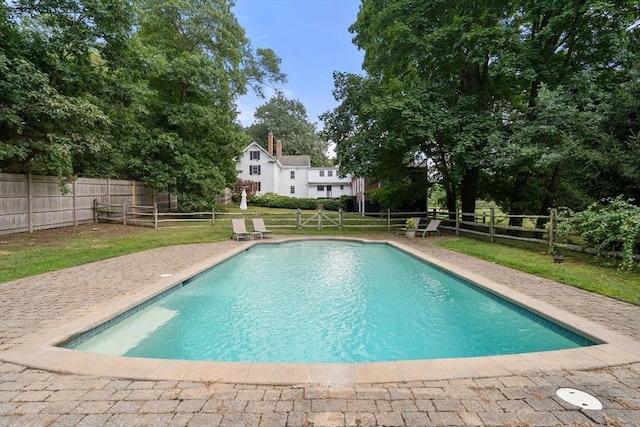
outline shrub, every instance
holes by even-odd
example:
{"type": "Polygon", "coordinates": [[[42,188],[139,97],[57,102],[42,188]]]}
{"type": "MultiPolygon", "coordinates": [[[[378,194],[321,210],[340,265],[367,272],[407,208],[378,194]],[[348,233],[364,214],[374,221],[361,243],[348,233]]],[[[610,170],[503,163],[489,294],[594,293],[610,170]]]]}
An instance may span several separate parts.
{"type": "Polygon", "coordinates": [[[241,201],[241,193],[244,188],[247,195],[247,202],[251,202],[255,194],[255,182],[251,180],[242,180],[238,179],[232,191],[232,198],[233,202],[238,203],[241,201]]]}
{"type": "Polygon", "coordinates": [[[317,209],[319,205],[323,205],[323,209],[337,211],[342,207],[340,199],[323,199],[297,198],[289,197],[272,193],[265,193],[265,194],[253,197],[252,204],[256,206],[275,208],[295,209],[310,210],[317,209]]]}
{"type": "Polygon", "coordinates": [[[569,217],[559,228],[559,236],[564,236],[572,231],[577,233],[585,241],[585,246],[595,249],[599,255],[609,251],[622,251],[622,258],[621,269],[633,270],[635,264],[633,256],[636,243],[640,240],[640,207],[633,205],[631,200],[623,201],[621,195],[614,199],[607,199],[592,204],[585,210],[577,213],[567,212],[569,217]]]}

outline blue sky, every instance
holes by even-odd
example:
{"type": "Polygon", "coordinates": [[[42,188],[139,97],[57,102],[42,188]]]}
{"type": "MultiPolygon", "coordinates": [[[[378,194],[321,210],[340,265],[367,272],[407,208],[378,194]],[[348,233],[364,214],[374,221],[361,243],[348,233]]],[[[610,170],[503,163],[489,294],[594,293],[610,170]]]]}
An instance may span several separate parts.
{"type": "MultiPolygon", "coordinates": [[[[236,0],[236,5],[233,10],[240,24],[244,28],[253,48],[271,48],[281,59],[280,69],[288,76],[288,82],[281,87],[287,98],[301,101],[307,110],[309,121],[318,123],[318,130],[323,127],[317,116],[338,105],[331,93],[334,87],[332,75],[333,71],[361,73],[361,66],[364,53],[356,48],[351,42],[353,35],[348,32],[348,27],[355,22],[361,0],[236,0]]],[[[263,100],[251,95],[242,97],[237,101],[240,114],[239,120],[245,127],[253,123],[253,113],[257,107],[267,102],[268,98],[263,100]]]]}

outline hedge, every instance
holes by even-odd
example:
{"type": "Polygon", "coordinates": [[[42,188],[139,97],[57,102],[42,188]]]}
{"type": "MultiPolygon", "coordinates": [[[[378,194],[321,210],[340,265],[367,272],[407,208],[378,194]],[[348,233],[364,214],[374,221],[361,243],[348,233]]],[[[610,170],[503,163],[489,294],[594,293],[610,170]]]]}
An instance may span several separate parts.
{"type": "Polygon", "coordinates": [[[276,208],[311,210],[317,209],[320,205],[325,210],[337,211],[341,208],[343,208],[348,198],[344,196],[339,199],[325,199],[297,198],[289,197],[272,193],[265,193],[267,194],[255,196],[251,201],[252,205],[265,207],[276,208]]]}

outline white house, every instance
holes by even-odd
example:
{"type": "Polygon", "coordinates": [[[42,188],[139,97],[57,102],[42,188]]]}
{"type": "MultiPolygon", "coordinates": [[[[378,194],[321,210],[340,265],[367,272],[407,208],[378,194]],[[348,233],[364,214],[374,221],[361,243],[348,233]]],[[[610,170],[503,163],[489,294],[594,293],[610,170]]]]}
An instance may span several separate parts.
{"type": "Polygon", "coordinates": [[[310,155],[282,155],[282,145],[280,140],[276,142],[275,156],[273,150],[273,136],[269,133],[267,150],[255,142],[250,143],[243,151],[241,156],[236,160],[236,167],[239,179],[255,181],[256,185],[256,194],[274,193],[290,197],[305,198],[338,198],[343,195],[352,195],[351,176],[339,178],[337,167],[310,167],[310,155]]]}

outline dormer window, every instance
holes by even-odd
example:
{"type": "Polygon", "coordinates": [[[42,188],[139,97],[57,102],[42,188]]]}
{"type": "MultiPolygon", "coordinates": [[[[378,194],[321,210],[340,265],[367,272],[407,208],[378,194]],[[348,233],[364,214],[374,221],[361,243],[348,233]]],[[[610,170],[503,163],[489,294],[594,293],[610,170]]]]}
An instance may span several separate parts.
{"type": "Polygon", "coordinates": [[[320,170],[319,172],[319,176],[322,177],[324,177],[324,170],[320,170]]]}
{"type": "Polygon", "coordinates": [[[250,151],[250,160],[260,160],[260,151],[256,150],[254,151],[250,151]]]}

